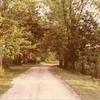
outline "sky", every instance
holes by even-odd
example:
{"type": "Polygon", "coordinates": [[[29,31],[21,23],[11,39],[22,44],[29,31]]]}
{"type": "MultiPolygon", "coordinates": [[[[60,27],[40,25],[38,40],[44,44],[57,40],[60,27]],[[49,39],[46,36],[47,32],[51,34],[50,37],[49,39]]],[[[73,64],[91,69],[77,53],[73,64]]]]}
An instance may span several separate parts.
{"type": "MultiPolygon", "coordinates": [[[[50,8],[41,2],[40,2],[37,4],[37,9],[36,10],[38,10],[39,16],[41,16],[44,17],[46,13],[49,13],[50,12],[50,8]]],[[[95,19],[98,21],[98,23],[100,23],[100,11],[96,9],[96,7],[95,6],[90,6],[91,0],[89,0],[89,2],[85,8],[85,9],[87,9],[89,12],[92,12],[94,14],[94,17],[96,15],[95,19]],[[98,12],[98,15],[97,15],[98,12]]],[[[7,10],[11,9],[14,5],[16,0],[12,0],[11,3],[9,5],[7,10]]],[[[2,5],[3,4],[3,0],[0,0],[0,5],[2,5]]],[[[33,1],[37,1],[38,2],[38,1],[43,1],[43,0],[33,0],[33,1]]],[[[96,0],[99,1],[99,0],[96,0]]],[[[31,0],[32,1],[32,0],[31,0]]]]}
{"type": "Polygon", "coordinates": [[[37,6],[37,9],[40,17],[41,15],[42,17],[45,16],[46,13],[50,12],[50,8],[44,4],[40,2],[39,2],[37,6]]]}

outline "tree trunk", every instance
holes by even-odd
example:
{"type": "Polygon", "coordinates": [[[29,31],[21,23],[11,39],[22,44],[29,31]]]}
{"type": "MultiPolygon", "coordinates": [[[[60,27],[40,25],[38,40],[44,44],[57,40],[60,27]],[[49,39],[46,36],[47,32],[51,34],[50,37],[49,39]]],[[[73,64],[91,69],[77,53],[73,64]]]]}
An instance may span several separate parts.
{"type": "Polygon", "coordinates": [[[71,64],[71,70],[75,71],[75,61],[72,61],[71,64]]]}
{"type": "Polygon", "coordinates": [[[66,55],[64,57],[64,68],[68,68],[69,67],[68,64],[68,59],[66,55]]]}
{"type": "Polygon", "coordinates": [[[2,67],[2,56],[0,56],[0,67],[2,67]]]}
{"type": "Polygon", "coordinates": [[[59,60],[59,65],[60,67],[65,66],[63,64],[63,60],[59,60]]]}
{"type": "Polygon", "coordinates": [[[82,63],[81,66],[82,66],[81,73],[84,74],[85,74],[85,70],[84,66],[85,68],[84,63],[82,63]]]}
{"type": "Polygon", "coordinates": [[[5,57],[3,57],[2,60],[2,65],[4,69],[9,69],[9,63],[10,65],[9,60],[9,59],[5,57]]]}

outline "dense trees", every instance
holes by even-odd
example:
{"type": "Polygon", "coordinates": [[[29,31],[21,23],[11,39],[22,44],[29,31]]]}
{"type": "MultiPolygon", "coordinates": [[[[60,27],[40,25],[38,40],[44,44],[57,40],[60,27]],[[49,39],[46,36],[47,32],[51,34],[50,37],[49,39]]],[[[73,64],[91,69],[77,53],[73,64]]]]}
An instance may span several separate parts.
{"type": "Polygon", "coordinates": [[[54,54],[57,60],[59,60],[61,66],[68,69],[80,71],[80,72],[90,74],[94,76],[98,76],[99,78],[99,65],[98,61],[100,57],[100,23],[99,19],[100,15],[99,11],[100,9],[98,0],[46,0],[35,2],[37,1],[28,0],[30,1],[24,0],[1,0],[0,3],[1,4],[0,11],[0,50],[1,54],[0,59],[0,65],[3,62],[8,64],[9,63],[5,61],[13,61],[13,62],[17,61],[17,63],[24,63],[28,62],[28,58],[32,58],[31,55],[35,61],[36,57],[36,56],[44,60],[48,57],[49,54],[54,54]]]}
{"type": "Polygon", "coordinates": [[[61,63],[59,64],[63,64],[64,67],[70,69],[75,70],[79,70],[83,73],[87,73],[86,70],[90,71],[89,72],[89,74],[93,74],[93,75],[97,73],[97,70],[98,62],[97,60],[99,56],[100,40],[99,32],[98,30],[100,29],[98,21],[99,20],[98,18],[99,14],[97,14],[98,12],[98,10],[91,0],[59,0],[46,0],[46,5],[50,7],[51,11],[50,12],[47,16],[49,21],[50,21],[50,27],[54,26],[53,27],[53,29],[51,29],[53,32],[50,31],[48,36],[48,32],[46,35],[45,43],[47,43],[48,48],[52,50],[50,51],[55,51],[59,56],[61,63]],[[79,69],[78,67],[79,65],[79,69]],[[49,42],[46,42],[47,41],[49,42]],[[48,45],[49,44],[51,45],[48,45]]]}
{"type": "Polygon", "coordinates": [[[0,58],[0,65],[4,64],[3,65],[3,67],[8,67],[8,64],[13,63],[16,61],[16,63],[25,63],[27,62],[27,58],[28,54],[32,51],[29,52],[29,50],[34,49],[37,42],[37,38],[41,37],[38,35],[37,35],[39,30],[39,26],[37,22],[37,19],[35,9],[35,2],[25,0],[21,1],[19,0],[15,1],[7,0],[1,0],[0,23],[0,51],[1,49],[0,58]]]}

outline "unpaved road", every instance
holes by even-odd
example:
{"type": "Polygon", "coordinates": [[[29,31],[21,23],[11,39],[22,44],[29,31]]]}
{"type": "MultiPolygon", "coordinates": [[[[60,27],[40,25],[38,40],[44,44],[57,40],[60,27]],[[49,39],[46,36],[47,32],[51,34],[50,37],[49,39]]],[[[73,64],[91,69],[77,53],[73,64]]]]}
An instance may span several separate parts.
{"type": "Polygon", "coordinates": [[[65,85],[63,81],[60,78],[56,77],[56,74],[52,73],[51,68],[49,65],[38,65],[40,66],[33,67],[24,73],[20,75],[20,76],[14,79],[12,83],[13,85],[5,94],[1,96],[0,100],[80,100],[80,98],[67,84],[65,85]]]}

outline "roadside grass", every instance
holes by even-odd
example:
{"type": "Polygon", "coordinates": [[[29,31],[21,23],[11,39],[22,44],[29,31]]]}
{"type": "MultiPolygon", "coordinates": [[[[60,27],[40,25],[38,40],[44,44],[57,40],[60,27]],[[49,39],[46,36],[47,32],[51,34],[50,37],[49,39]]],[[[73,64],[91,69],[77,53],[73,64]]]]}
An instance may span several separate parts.
{"type": "Polygon", "coordinates": [[[77,93],[81,96],[82,100],[100,100],[100,79],[91,78],[91,76],[86,76],[79,73],[75,73],[74,71],[74,73],[66,70],[65,69],[57,68],[56,66],[55,70],[58,75],[60,75],[60,77],[68,83],[77,93]]]}
{"type": "Polygon", "coordinates": [[[24,72],[29,69],[32,65],[24,65],[20,66],[14,66],[10,67],[10,70],[6,70],[1,74],[0,75],[0,95],[1,95],[11,87],[11,82],[13,79],[14,78],[18,76],[20,74],[24,72]]]}

